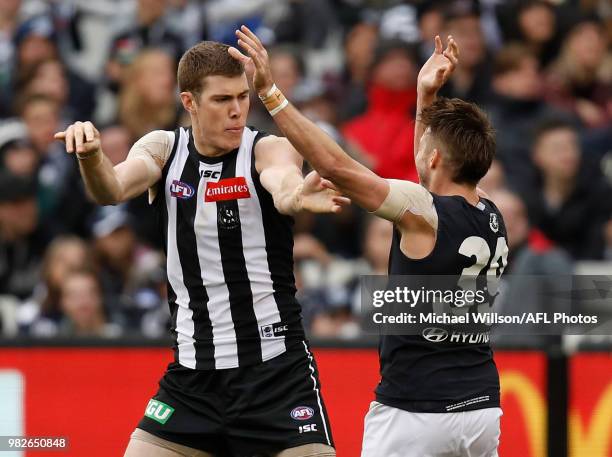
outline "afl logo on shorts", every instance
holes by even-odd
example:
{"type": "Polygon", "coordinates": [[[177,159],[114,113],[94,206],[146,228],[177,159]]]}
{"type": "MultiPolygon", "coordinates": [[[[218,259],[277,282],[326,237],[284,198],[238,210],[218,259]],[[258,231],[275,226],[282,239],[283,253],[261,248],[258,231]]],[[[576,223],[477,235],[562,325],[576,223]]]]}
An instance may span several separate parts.
{"type": "Polygon", "coordinates": [[[425,339],[431,342],[436,342],[434,343],[442,342],[446,340],[448,336],[448,332],[444,329],[440,328],[431,327],[423,329],[422,335],[425,339]]]}
{"type": "Polygon", "coordinates": [[[302,421],[307,420],[313,417],[314,415],[314,411],[312,408],[305,406],[300,406],[293,409],[290,414],[293,419],[302,421]]]}
{"type": "Polygon", "coordinates": [[[195,191],[193,187],[186,183],[176,180],[174,180],[170,186],[170,192],[172,197],[183,199],[189,199],[194,195],[195,191]]]}

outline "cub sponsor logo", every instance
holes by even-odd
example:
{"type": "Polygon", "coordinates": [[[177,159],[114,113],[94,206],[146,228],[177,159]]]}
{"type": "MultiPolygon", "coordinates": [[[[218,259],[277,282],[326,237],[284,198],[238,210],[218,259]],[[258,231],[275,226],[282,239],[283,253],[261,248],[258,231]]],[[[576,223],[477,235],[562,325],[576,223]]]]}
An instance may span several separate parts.
{"type": "Polygon", "coordinates": [[[173,180],[170,186],[170,192],[172,197],[183,199],[188,199],[192,197],[195,193],[194,189],[191,185],[182,182],[178,180],[173,180]]]}
{"type": "Polygon", "coordinates": [[[314,415],[314,411],[312,408],[305,406],[300,406],[293,409],[290,414],[293,419],[303,421],[311,419],[314,415]]]}
{"type": "Polygon", "coordinates": [[[279,323],[271,324],[264,325],[260,327],[261,333],[261,338],[272,338],[286,335],[288,331],[288,325],[279,323]]]}
{"type": "Polygon", "coordinates": [[[162,402],[157,400],[151,399],[148,404],[145,411],[145,416],[163,425],[170,419],[175,410],[168,405],[162,402]]]}
{"type": "Polygon", "coordinates": [[[220,201],[242,199],[251,197],[246,179],[243,177],[235,177],[233,178],[229,178],[223,179],[217,182],[207,182],[205,194],[205,202],[215,202],[220,201]]]}

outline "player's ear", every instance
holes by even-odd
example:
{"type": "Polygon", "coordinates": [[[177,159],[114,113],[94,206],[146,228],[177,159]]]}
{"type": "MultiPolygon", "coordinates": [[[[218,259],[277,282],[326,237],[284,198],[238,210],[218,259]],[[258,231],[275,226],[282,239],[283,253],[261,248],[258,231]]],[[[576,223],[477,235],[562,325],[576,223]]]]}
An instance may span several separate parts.
{"type": "Polygon", "coordinates": [[[434,148],[429,159],[429,168],[434,169],[440,166],[441,160],[442,160],[442,156],[440,152],[437,148],[434,148]]]}
{"type": "Polygon", "coordinates": [[[185,110],[191,114],[195,114],[197,111],[197,100],[195,99],[196,95],[191,92],[180,92],[180,96],[182,104],[185,110]]]}

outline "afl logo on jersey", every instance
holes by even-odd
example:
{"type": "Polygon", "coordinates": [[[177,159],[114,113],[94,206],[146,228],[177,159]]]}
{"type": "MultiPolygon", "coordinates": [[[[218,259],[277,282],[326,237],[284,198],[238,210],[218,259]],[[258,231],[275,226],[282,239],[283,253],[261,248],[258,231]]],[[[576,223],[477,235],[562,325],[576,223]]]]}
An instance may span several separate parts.
{"type": "Polygon", "coordinates": [[[498,219],[497,214],[493,213],[490,213],[490,219],[489,223],[491,230],[495,233],[497,233],[499,229],[499,223],[498,219]]]}
{"type": "Polygon", "coordinates": [[[293,409],[290,414],[293,419],[302,421],[307,420],[313,417],[314,415],[314,411],[312,408],[305,406],[300,406],[293,409]]]}
{"type": "Polygon", "coordinates": [[[436,343],[445,341],[448,337],[448,333],[445,329],[433,327],[423,329],[422,335],[425,339],[431,342],[435,342],[436,343]]]}
{"type": "Polygon", "coordinates": [[[194,195],[195,191],[193,187],[186,183],[177,180],[173,180],[172,184],[170,186],[170,192],[172,197],[183,199],[189,199],[194,195]]]}

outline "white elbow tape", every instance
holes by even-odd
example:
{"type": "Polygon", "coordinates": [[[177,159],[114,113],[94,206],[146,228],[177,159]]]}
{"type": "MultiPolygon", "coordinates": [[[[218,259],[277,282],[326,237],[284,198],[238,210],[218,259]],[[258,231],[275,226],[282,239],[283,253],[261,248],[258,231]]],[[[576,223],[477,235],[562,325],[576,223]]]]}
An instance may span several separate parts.
{"type": "Polygon", "coordinates": [[[437,213],[433,204],[433,197],[425,188],[418,184],[408,181],[388,179],[390,188],[387,196],[379,208],[372,213],[395,223],[399,221],[407,210],[416,215],[422,216],[434,229],[437,229],[438,221],[437,213]]]}

